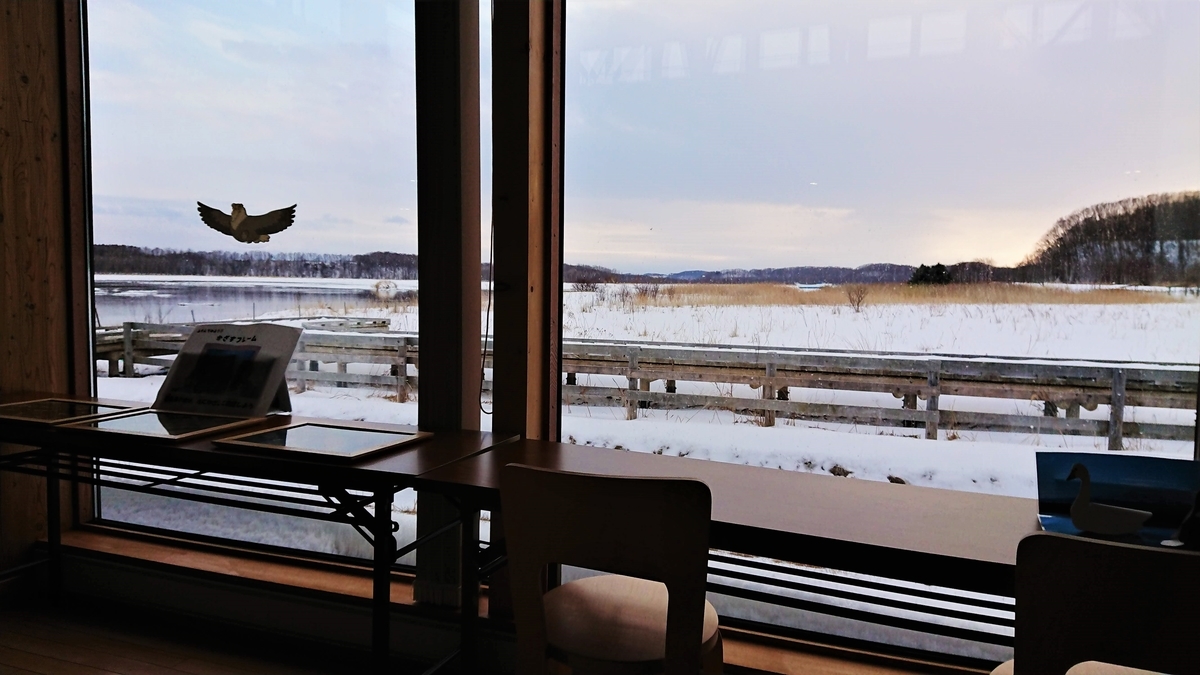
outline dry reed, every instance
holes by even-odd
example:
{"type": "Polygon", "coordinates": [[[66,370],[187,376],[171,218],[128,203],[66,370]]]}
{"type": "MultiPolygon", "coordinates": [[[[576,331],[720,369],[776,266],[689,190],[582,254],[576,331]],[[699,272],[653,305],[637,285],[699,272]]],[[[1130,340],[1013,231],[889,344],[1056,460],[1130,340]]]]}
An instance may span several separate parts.
{"type": "MultiPolygon", "coordinates": [[[[1018,284],[990,283],[986,284],[955,284],[940,286],[897,284],[874,284],[866,286],[864,305],[933,304],[1141,304],[1180,302],[1168,293],[1123,289],[1072,290],[1059,287],[1018,284]]],[[[847,295],[844,287],[828,286],[813,290],[804,290],[785,284],[688,284],[669,286],[655,296],[638,296],[634,302],[641,306],[749,306],[804,305],[822,306],[847,305],[847,295]]]]}

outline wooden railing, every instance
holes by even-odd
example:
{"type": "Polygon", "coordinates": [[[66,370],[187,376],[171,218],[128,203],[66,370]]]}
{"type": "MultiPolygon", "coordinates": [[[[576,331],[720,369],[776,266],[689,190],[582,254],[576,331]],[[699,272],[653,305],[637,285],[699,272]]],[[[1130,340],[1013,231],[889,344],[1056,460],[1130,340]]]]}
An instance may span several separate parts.
{"type": "MultiPolygon", "coordinates": [[[[938,438],[939,431],[971,430],[1094,436],[1107,436],[1109,449],[1122,449],[1124,437],[1191,441],[1195,424],[1134,422],[1127,419],[1126,406],[1193,410],[1196,406],[1197,364],[991,357],[969,355],[908,353],[593,340],[565,340],[562,348],[563,404],[623,406],[630,420],[642,409],[713,408],[755,415],[762,425],[774,425],[776,417],[862,425],[924,428],[925,438],[938,438]],[[1040,403],[1042,415],[1014,414],[941,409],[944,396],[1033,401],[1040,403]],[[792,400],[792,388],[892,394],[898,401],[896,406],[820,403],[792,400]],[[679,381],[746,386],[759,390],[756,398],[678,392],[679,381]],[[625,377],[626,386],[588,386],[579,384],[579,374],[625,377]],[[1080,410],[1093,411],[1107,405],[1107,418],[1082,418],[1080,410]],[[652,391],[654,381],[663,381],[663,391],[652,391]]],[[[332,319],[298,319],[306,327],[288,376],[299,390],[316,385],[389,387],[400,401],[418,389],[418,335],[388,331],[387,320],[336,318],[332,319]],[[388,374],[348,372],[353,363],[388,367],[388,374]],[[335,363],[336,372],[320,371],[321,363],[335,363]]],[[[188,324],[125,323],[120,329],[97,330],[97,355],[109,362],[109,375],[134,376],[134,364],[167,366],[192,328],[188,324]]]]}

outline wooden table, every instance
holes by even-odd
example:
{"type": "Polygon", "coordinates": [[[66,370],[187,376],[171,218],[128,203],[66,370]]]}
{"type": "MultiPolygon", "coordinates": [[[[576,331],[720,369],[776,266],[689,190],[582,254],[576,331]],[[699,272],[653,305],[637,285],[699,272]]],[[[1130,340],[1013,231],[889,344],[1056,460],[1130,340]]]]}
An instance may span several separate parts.
{"type": "Polygon", "coordinates": [[[420,475],[416,486],[456,496],[468,511],[499,507],[499,472],[504,465],[516,463],[557,470],[605,475],[695,478],[707,484],[712,492],[712,548],[879,576],[1013,597],[1017,544],[1025,536],[1038,530],[1036,500],[986,495],[763,468],[594,447],[525,440],[502,445],[420,475]]]}
{"type": "MultiPolygon", "coordinates": [[[[425,439],[352,462],[298,453],[257,453],[217,446],[213,440],[303,422],[388,431],[416,431],[412,427],[333,420],[323,420],[277,415],[216,435],[182,443],[131,434],[103,433],[64,426],[0,420],[0,441],[35,446],[37,450],[7,455],[0,462],[0,469],[43,475],[47,478],[48,544],[53,589],[61,583],[58,481],[62,479],[189,499],[202,502],[349,523],[371,538],[373,550],[372,646],[381,672],[387,664],[390,615],[390,571],[396,559],[423,543],[453,528],[452,523],[397,550],[391,511],[394,495],[399,490],[415,486],[416,476],[485,451],[499,440],[491,433],[469,432],[436,433],[425,439]],[[119,482],[126,461],[176,469],[180,476],[137,484],[119,482]],[[253,494],[254,487],[236,477],[297,483],[315,487],[294,492],[309,493],[305,499],[253,494]],[[188,472],[226,475],[222,477],[203,476],[205,481],[229,484],[210,486],[203,495],[169,490],[171,485],[187,485],[187,479],[199,477],[188,472]],[[258,503],[263,498],[278,500],[280,504],[258,503]],[[308,510],[325,506],[329,513],[308,510]],[[245,496],[255,496],[254,503],[242,500],[245,496]],[[373,503],[374,515],[364,508],[373,503]],[[369,493],[367,498],[352,493],[369,493]]],[[[0,402],[45,399],[45,395],[31,394],[1,397],[0,402]]],[[[55,396],[87,403],[96,399],[55,396]]]]}

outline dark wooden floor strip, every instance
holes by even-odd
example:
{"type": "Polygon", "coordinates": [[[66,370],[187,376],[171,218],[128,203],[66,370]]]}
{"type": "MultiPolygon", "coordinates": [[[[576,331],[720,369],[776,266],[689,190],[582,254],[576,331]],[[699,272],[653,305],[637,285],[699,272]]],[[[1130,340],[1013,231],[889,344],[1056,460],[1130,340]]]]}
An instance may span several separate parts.
{"type": "Polygon", "coordinates": [[[112,626],[67,613],[45,610],[0,610],[0,675],[162,675],[317,675],[319,671],[285,665],[267,659],[244,656],[221,648],[198,645],[186,638],[177,640],[154,634],[153,630],[128,628],[119,622],[112,626]]]}

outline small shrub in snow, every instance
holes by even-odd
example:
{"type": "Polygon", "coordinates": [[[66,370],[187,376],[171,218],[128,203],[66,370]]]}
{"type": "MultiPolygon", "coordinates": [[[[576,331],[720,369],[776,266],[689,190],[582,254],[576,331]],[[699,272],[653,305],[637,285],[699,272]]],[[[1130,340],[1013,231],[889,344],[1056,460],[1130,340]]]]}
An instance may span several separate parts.
{"type": "Polygon", "coordinates": [[[869,294],[869,290],[867,286],[859,284],[846,286],[845,292],[850,306],[856,313],[861,313],[865,300],[869,294]]]}
{"type": "Polygon", "coordinates": [[[835,464],[829,471],[832,475],[840,477],[848,477],[854,472],[846,469],[839,464],[835,464]]]}

